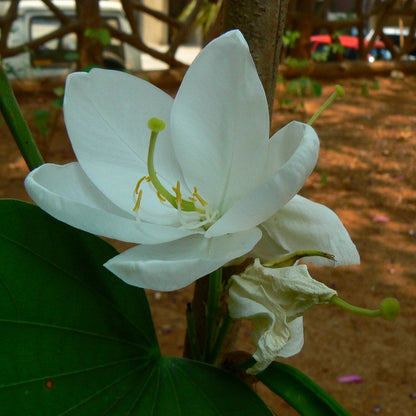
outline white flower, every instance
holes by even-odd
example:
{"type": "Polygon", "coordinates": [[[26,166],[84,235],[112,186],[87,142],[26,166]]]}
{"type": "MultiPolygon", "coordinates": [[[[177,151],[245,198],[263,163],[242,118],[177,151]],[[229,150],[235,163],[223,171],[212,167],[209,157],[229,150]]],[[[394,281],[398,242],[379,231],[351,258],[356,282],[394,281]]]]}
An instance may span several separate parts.
{"type": "MultiPolygon", "coordinates": [[[[181,288],[236,258],[247,255],[263,237],[274,238],[267,227],[258,226],[275,215],[284,223],[287,212],[282,210],[295,196],[315,166],[319,149],[318,137],[309,125],[293,122],[269,138],[269,116],[266,98],[246,43],[239,31],[230,31],[205,47],[187,72],[175,99],[145,81],[124,73],[96,69],[88,73],[76,73],[68,76],[64,104],[64,115],[69,136],[78,161],[62,166],[46,164],[30,173],[24,182],[29,195],[42,209],[63,222],[98,235],[139,244],[108,261],[105,266],[127,283],[141,287],[167,291],[181,288]],[[149,130],[148,123],[153,117],[166,122],[166,129],[157,134],[149,130]],[[150,164],[156,172],[150,173],[150,164]]],[[[337,230],[331,238],[338,252],[355,251],[354,246],[336,215],[337,230]]],[[[299,230],[290,215],[282,239],[292,241],[299,230]]],[[[296,198],[301,212],[309,210],[309,201],[296,198]]],[[[315,214],[325,216],[327,211],[318,209],[315,214]]],[[[319,226],[314,232],[323,233],[319,226]]]]}
{"type": "Polygon", "coordinates": [[[298,265],[280,268],[266,268],[256,259],[253,265],[248,267],[241,275],[232,275],[229,293],[229,310],[231,318],[248,319],[252,320],[253,326],[252,340],[257,349],[253,356],[257,363],[246,371],[252,375],[262,371],[278,357],[289,357],[298,353],[303,345],[303,314],[314,305],[328,302],[337,292],[315,280],[309,275],[306,265],[298,265]]]}

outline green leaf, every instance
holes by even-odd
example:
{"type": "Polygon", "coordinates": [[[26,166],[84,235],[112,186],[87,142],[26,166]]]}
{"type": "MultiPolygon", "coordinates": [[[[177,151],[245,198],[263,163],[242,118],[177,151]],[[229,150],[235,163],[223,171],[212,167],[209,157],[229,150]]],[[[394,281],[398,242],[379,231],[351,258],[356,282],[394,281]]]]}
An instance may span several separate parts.
{"type": "Polygon", "coordinates": [[[132,383],[140,380],[145,368],[160,355],[146,297],[142,290],[128,286],[113,276],[101,265],[108,259],[117,254],[116,250],[101,239],[74,229],[53,219],[35,206],[17,201],[5,200],[0,203],[0,261],[2,266],[0,273],[0,402],[6,415],[57,415],[88,401],[96,407],[98,413],[115,400],[127,394],[132,383]]]}
{"type": "Polygon", "coordinates": [[[301,372],[293,367],[279,362],[274,362],[264,371],[255,376],[260,380],[271,390],[280,396],[303,416],[351,416],[341,405],[319,386],[301,372]]]}
{"type": "Polygon", "coordinates": [[[105,261],[117,254],[116,250],[100,238],[75,229],[55,220],[35,206],[20,201],[2,200],[0,206],[0,391],[1,414],[11,416],[45,416],[67,415],[71,416],[120,415],[138,416],[235,415],[272,415],[267,407],[250,388],[231,375],[214,367],[178,358],[161,357],[146,297],[143,290],[123,283],[102,266],[105,261]]]}
{"type": "Polygon", "coordinates": [[[69,52],[65,53],[64,58],[67,61],[77,61],[79,58],[79,53],[70,51],[72,52],[69,52]]]}
{"type": "Polygon", "coordinates": [[[84,30],[84,35],[89,38],[98,40],[103,46],[106,46],[110,44],[111,39],[111,35],[107,28],[90,29],[92,28],[84,30]]]}
{"type": "Polygon", "coordinates": [[[221,415],[226,416],[272,416],[271,412],[256,394],[246,385],[230,374],[217,368],[201,363],[184,359],[171,357],[163,357],[158,363],[148,384],[147,389],[149,396],[152,392],[154,397],[146,399],[152,402],[151,412],[136,413],[145,416],[150,415],[189,416],[187,415],[217,416],[221,415]]]}

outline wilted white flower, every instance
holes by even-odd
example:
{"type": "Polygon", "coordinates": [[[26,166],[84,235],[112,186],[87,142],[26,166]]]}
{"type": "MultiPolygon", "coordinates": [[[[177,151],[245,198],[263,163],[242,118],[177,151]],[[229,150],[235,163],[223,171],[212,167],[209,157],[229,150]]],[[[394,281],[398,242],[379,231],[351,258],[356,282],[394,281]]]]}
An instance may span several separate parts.
{"type": "Polygon", "coordinates": [[[309,275],[307,266],[303,264],[279,268],[270,268],[262,266],[257,258],[253,265],[249,266],[242,274],[232,276],[229,292],[229,310],[231,318],[251,319],[253,327],[252,340],[256,350],[253,356],[256,361],[255,365],[246,371],[252,375],[262,371],[278,357],[289,357],[298,353],[303,345],[303,314],[314,305],[329,302],[332,297],[336,295],[336,291],[315,280],[309,275]]]}

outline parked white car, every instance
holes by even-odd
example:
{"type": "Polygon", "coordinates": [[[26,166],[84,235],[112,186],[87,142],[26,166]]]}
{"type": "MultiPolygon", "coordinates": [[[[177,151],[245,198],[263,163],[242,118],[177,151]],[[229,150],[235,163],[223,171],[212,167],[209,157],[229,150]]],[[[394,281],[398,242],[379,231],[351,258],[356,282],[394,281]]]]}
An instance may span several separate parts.
{"type": "MultiPolygon", "coordinates": [[[[394,45],[396,45],[397,49],[403,47],[403,43],[405,39],[409,34],[409,27],[401,27],[389,26],[382,29],[383,33],[390,38],[394,45]]],[[[412,61],[416,60],[416,49],[414,49],[407,54],[401,56],[401,60],[412,60],[412,61]]],[[[367,35],[365,39],[370,39],[374,34],[374,29],[371,29],[367,35]]],[[[413,44],[416,40],[415,36],[412,42],[413,44]]],[[[391,60],[391,55],[390,58],[391,60]]]]}
{"type": "MultiPolygon", "coordinates": [[[[76,33],[70,33],[62,38],[48,41],[36,50],[28,50],[20,54],[2,60],[3,65],[10,78],[17,78],[21,79],[50,77],[64,75],[75,69],[76,51],[76,33]]],[[[7,46],[11,48],[23,45],[42,36],[46,35],[59,28],[60,22],[41,0],[21,0],[19,4],[18,17],[14,22],[8,38],[7,46]]],[[[104,63],[108,67],[133,71],[141,70],[141,55],[139,51],[127,44],[112,38],[109,44],[105,47],[103,55],[104,63]]],[[[101,14],[106,23],[115,27],[130,34],[130,27],[125,17],[121,4],[115,1],[100,1],[100,8],[101,14]]],[[[76,15],[75,0],[54,0],[55,4],[67,15],[76,15]]],[[[3,3],[3,14],[7,9],[7,4],[3,3]]]]}

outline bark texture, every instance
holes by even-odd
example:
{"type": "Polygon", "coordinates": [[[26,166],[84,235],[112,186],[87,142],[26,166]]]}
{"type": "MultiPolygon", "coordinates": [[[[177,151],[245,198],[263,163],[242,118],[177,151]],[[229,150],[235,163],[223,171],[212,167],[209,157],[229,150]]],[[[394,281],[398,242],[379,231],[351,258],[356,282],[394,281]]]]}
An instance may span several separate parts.
{"type": "Polygon", "coordinates": [[[91,37],[85,36],[85,30],[88,29],[99,30],[102,26],[102,21],[100,15],[99,0],[76,0],[77,15],[80,22],[79,29],[77,33],[78,39],[79,63],[80,69],[92,65],[103,65],[103,46],[99,40],[91,37]]]}
{"type": "Polygon", "coordinates": [[[284,30],[288,0],[224,0],[224,31],[235,29],[239,29],[243,34],[249,45],[258,72],[267,96],[270,113],[272,111],[275,92],[277,71],[280,59],[280,54],[282,43],[282,35],[284,30]]]}

